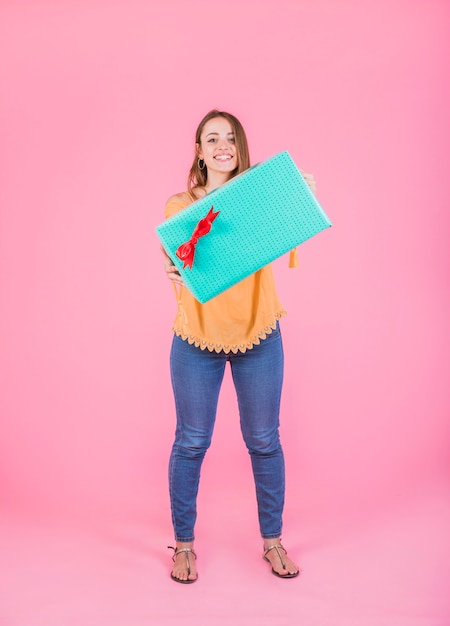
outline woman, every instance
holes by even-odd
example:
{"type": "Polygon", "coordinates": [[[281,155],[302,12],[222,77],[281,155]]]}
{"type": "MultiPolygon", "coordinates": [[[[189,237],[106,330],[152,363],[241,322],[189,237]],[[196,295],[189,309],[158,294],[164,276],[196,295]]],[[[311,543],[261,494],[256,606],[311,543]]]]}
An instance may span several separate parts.
{"type": "MultiPolygon", "coordinates": [[[[299,574],[299,568],[288,556],[281,543],[282,517],[285,490],[284,459],[279,437],[279,412],[283,373],[283,352],[279,321],[285,312],[277,296],[270,264],[204,304],[200,304],[183,285],[182,278],[166,254],[165,271],[174,284],[180,287],[179,308],[173,327],[174,335],[170,358],[171,374],[177,417],[177,427],[169,465],[169,481],[172,518],[176,543],[173,556],[174,565],[171,574],[173,580],[185,584],[197,581],[194,545],[194,528],[196,517],[196,501],[202,462],[211,441],[219,393],[227,361],[230,365],[238,400],[241,430],[250,455],[255,483],[264,559],[270,563],[274,574],[283,578],[293,578],[299,574]]],[[[197,129],[195,157],[188,178],[188,191],[171,197],[165,208],[166,219],[250,167],[249,151],[245,132],[239,120],[229,113],[213,110],[206,115],[197,129]]],[[[314,186],[313,178],[307,177],[310,186],[314,186]]]]}

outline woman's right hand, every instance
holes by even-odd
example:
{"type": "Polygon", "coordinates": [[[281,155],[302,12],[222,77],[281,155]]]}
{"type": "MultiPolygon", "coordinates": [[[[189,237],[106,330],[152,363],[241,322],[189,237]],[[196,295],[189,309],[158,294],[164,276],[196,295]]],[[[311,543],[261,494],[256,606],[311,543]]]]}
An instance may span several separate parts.
{"type": "Polygon", "coordinates": [[[180,286],[184,284],[181,276],[177,268],[172,261],[163,248],[161,248],[164,256],[164,269],[168,278],[173,282],[180,285],[180,286]]]}

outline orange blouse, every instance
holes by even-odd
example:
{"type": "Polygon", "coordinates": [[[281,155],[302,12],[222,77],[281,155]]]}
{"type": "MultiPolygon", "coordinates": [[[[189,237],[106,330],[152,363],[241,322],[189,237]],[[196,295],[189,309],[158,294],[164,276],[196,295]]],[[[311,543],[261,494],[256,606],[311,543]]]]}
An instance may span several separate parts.
{"type": "MultiPolygon", "coordinates": [[[[173,330],[177,336],[204,350],[229,353],[244,352],[256,345],[275,329],[277,320],[286,315],[277,295],[274,278],[270,264],[203,304],[199,303],[187,288],[182,286],[178,294],[178,311],[173,324],[173,330]]],[[[178,198],[171,198],[165,208],[165,218],[170,217],[188,206],[191,202],[178,198]]]]}

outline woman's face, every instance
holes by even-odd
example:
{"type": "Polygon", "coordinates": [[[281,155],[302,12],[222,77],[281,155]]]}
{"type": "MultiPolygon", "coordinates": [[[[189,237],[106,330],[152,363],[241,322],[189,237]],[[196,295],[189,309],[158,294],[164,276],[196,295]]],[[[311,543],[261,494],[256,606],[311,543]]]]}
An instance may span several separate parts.
{"type": "Polygon", "coordinates": [[[202,131],[198,148],[198,157],[204,161],[209,172],[230,173],[236,169],[238,165],[234,133],[231,125],[229,121],[221,116],[210,120],[206,123],[202,131]]]}

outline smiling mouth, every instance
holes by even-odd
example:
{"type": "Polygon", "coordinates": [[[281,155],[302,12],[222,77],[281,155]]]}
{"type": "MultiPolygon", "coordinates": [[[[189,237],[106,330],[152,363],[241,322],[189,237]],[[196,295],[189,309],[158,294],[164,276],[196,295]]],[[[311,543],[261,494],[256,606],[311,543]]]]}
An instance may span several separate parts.
{"type": "Polygon", "coordinates": [[[232,155],[218,155],[214,157],[214,158],[219,161],[224,162],[231,160],[233,158],[232,155]]]}

